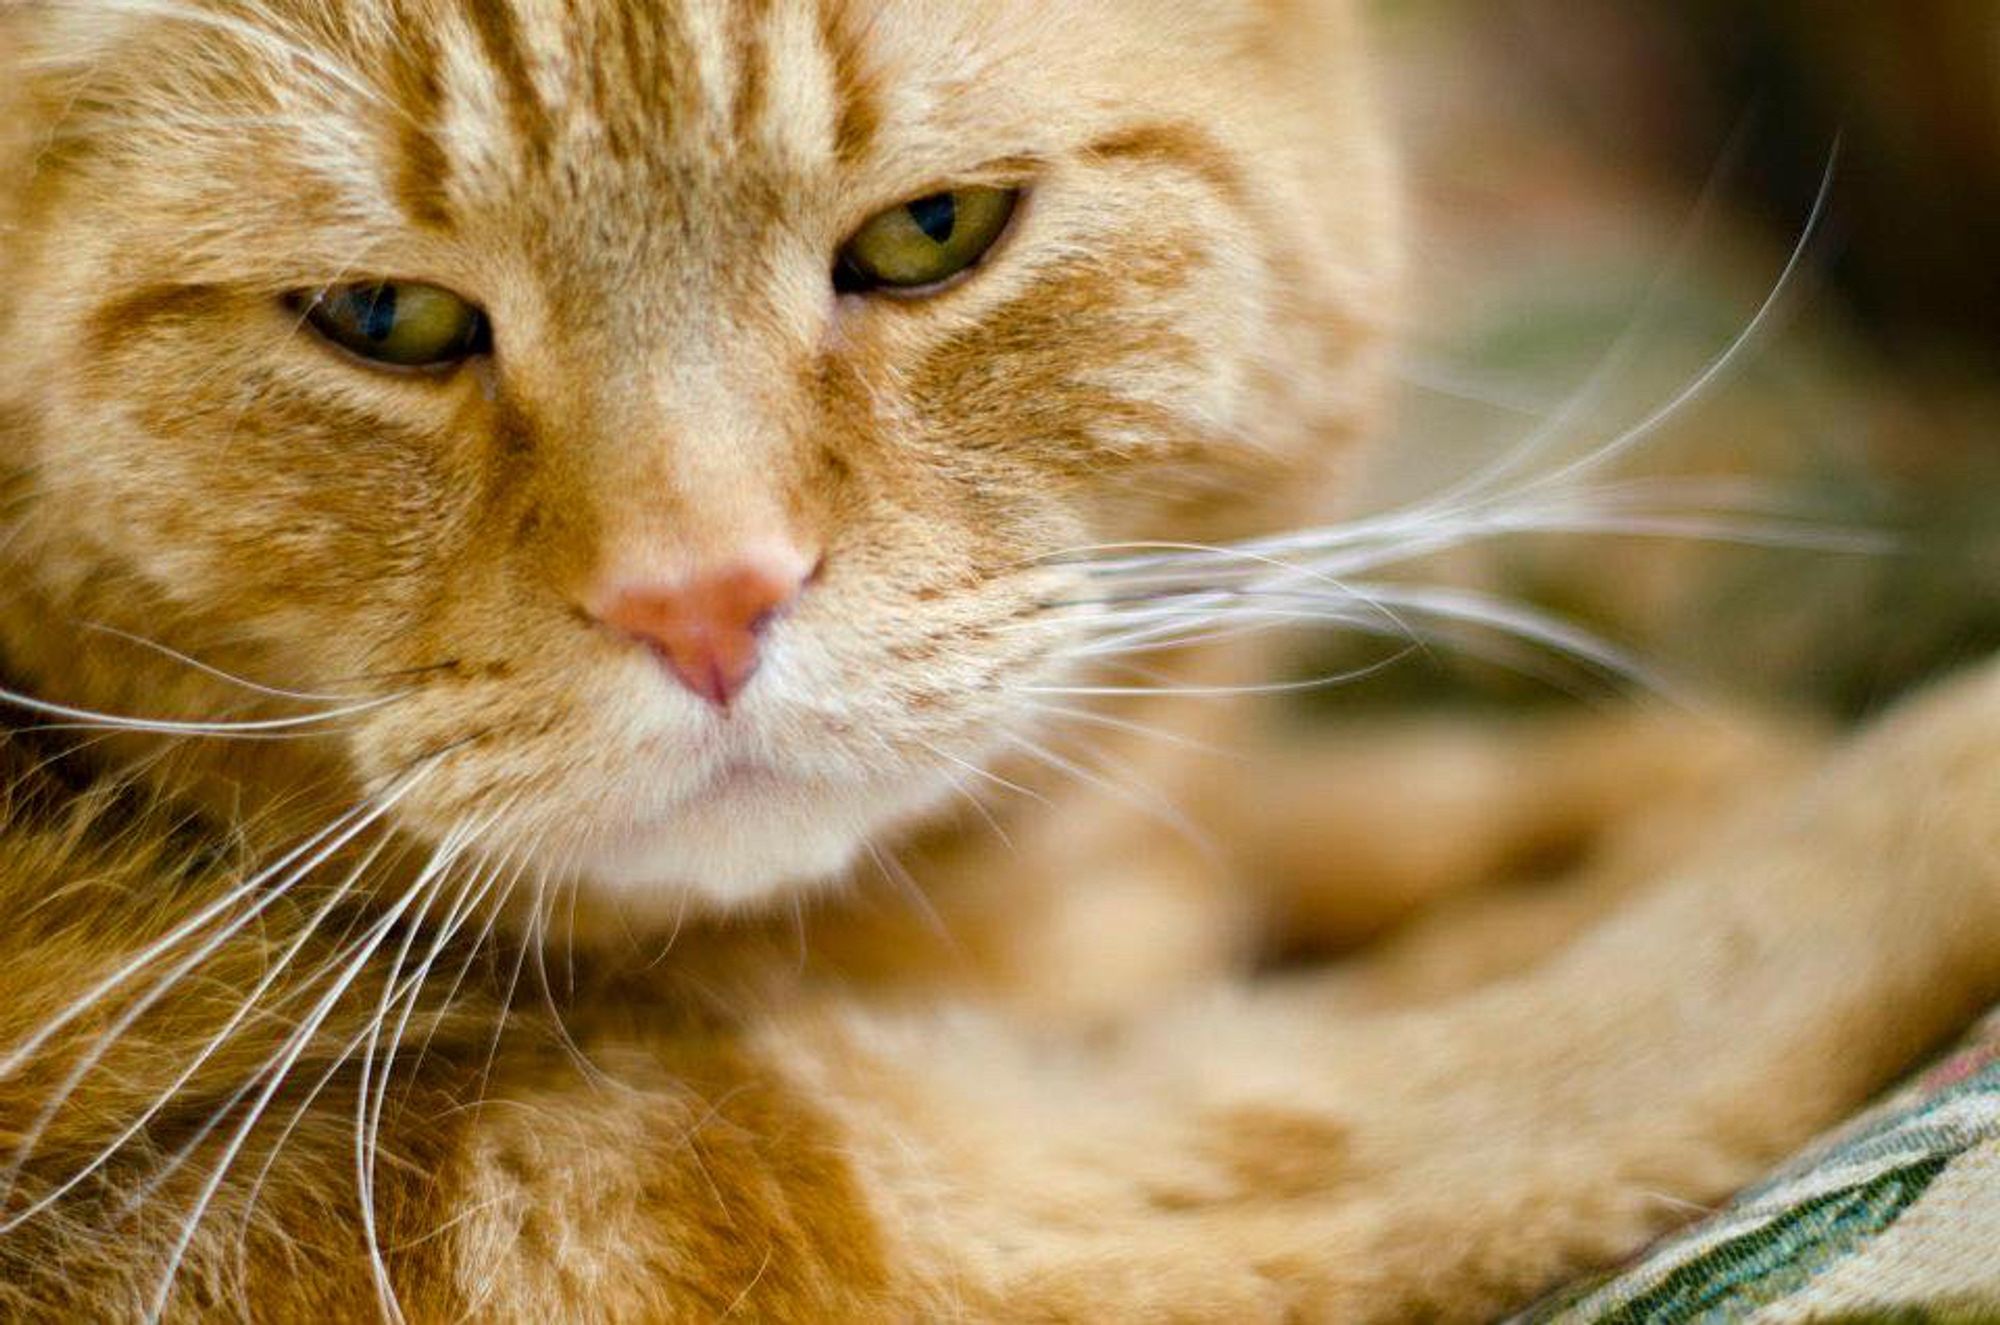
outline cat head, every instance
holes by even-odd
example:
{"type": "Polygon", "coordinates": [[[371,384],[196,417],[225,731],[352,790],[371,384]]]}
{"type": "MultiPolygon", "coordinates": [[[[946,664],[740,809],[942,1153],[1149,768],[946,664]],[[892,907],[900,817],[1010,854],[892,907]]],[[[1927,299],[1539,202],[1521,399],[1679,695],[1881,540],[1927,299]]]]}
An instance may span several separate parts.
{"type": "MultiPolygon", "coordinates": [[[[1031,691],[1071,674],[1057,603],[1081,593],[1060,552],[1120,540],[1228,536],[1296,516],[1332,473],[1367,411],[1396,263],[1390,171],[1367,106],[1364,61],[1343,3],[996,0],[23,0],[0,16],[6,118],[0,448],[10,478],[8,652],[44,697],[131,710],[211,679],[163,657],[122,652],[117,668],[66,665],[84,620],[135,634],[342,711],[314,748],[422,836],[493,841],[634,898],[739,903],[839,871],[872,835],[924,812],[1032,716],[1031,691]]],[[[294,707],[222,685],[210,700],[266,717],[294,707]]]]}

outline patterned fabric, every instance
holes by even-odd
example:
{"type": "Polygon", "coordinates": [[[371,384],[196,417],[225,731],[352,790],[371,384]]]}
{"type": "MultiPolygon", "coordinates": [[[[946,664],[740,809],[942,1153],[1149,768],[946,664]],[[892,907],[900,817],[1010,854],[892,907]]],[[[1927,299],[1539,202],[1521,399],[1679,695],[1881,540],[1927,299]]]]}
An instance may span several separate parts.
{"type": "Polygon", "coordinates": [[[1994,1016],[1960,1051],[1713,1217],[1653,1249],[1634,1266],[1607,1280],[1580,1288],[1521,1319],[1520,1325],[1769,1325],[1830,1321],[2000,1323],[2000,1015],[1994,1016]]]}

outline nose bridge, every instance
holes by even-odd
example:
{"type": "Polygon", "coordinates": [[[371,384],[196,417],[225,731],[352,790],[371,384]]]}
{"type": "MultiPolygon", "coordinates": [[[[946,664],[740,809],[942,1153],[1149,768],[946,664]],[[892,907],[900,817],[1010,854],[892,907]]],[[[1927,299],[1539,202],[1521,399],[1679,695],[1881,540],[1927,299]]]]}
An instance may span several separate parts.
{"type": "Polygon", "coordinates": [[[601,571],[629,576],[680,580],[735,559],[746,545],[809,541],[814,531],[796,528],[796,432],[781,408],[782,375],[773,373],[760,382],[744,370],[752,355],[736,362],[708,347],[685,355],[661,355],[652,370],[638,376],[596,438],[601,571]]]}
{"type": "MultiPolygon", "coordinates": [[[[705,364],[699,372],[676,371],[659,393],[667,464],[679,489],[701,494],[700,504],[721,521],[740,513],[768,514],[763,508],[783,505],[777,496],[788,477],[786,459],[792,441],[773,400],[740,380],[728,364],[705,364]]],[[[781,384],[767,379],[764,392],[774,393],[781,384]]]]}

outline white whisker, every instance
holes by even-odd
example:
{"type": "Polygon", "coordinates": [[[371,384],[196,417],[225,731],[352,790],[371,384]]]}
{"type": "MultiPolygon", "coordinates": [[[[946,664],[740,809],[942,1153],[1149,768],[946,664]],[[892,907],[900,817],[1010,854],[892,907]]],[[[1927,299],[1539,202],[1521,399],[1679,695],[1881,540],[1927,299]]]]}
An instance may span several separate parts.
{"type": "Polygon", "coordinates": [[[11,1076],[36,1055],[59,1032],[148,967],[163,954],[198,932],[247,896],[262,889],[265,894],[202,943],[93,1039],[93,1049],[70,1071],[16,1149],[4,1177],[4,1190],[10,1193],[21,1168],[42,1130],[119,1037],[157,1004],[184,978],[258,915],[274,904],[286,891],[391,811],[422,779],[414,775],[385,800],[353,810],[291,852],[276,865],[234,889],[89,990],[0,1063],[0,1077],[11,1076]],[[267,886],[280,871],[292,870],[277,886],[267,886]]]}
{"type": "Polygon", "coordinates": [[[484,1105],[490,1085],[492,1071],[497,1060],[501,1043],[512,1017],[521,979],[527,963],[528,951],[525,942],[518,947],[517,956],[505,991],[500,1000],[494,1028],[480,1072],[473,1107],[475,1111],[484,1105]]]}
{"type": "Polygon", "coordinates": [[[1355,683],[1378,674],[1419,650],[1411,646],[1386,659],[1338,673],[1293,681],[1238,685],[1176,685],[1163,683],[1136,685],[1031,685],[1016,687],[1019,694],[1076,698],[1098,698],[1144,696],[1176,696],[1198,698],[1221,698],[1304,694],[1355,683]]]}
{"type": "Polygon", "coordinates": [[[530,921],[523,941],[534,953],[537,976],[544,1005],[550,1016],[560,1044],[587,1081],[595,1087],[605,1084],[608,1078],[575,1041],[557,1004],[546,964],[546,950],[549,921],[553,918],[553,901],[549,889],[549,874],[544,870],[538,870],[534,899],[530,906],[530,921]]]}
{"type": "Polygon", "coordinates": [[[947,751],[928,741],[919,738],[917,742],[921,747],[936,757],[1001,789],[1028,799],[1047,807],[1053,807],[1052,803],[1044,796],[1018,783],[1001,776],[947,751]]]}
{"type": "Polygon", "coordinates": [[[1014,854],[1018,849],[1013,839],[994,812],[968,785],[961,777],[947,773],[947,779],[951,783],[954,793],[969,806],[980,819],[995,835],[1005,849],[1014,854]]]}
{"type": "MultiPolygon", "coordinates": [[[[511,896],[528,867],[527,859],[534,853],[511,851],[494,862],[478,894],[467,911],[467,918],[481,906],[486,906],[486,916],[477,935],[467,945],[465,958],[459,964],[449,985],[439,1000],[440,1009],[447,1009],[455,1004],[473,965],[481,955],[490,951],[489,944],[503,912],[507,898],[511,896]]],[[[406,1071],[412,1086],[429,1053],[439,1028],[440,1018],[433,1018],[419,1042],[406,1071]]],[[[465,920],[454,920],[448,928],[454,935],[462,928],[465,920]]]]}
{"type": "Polygon", "coordinates": [[[1555,486],[1588,469],[1602,467],[1652,437],[1662,426],[1704,395],[1733,370],[1776,315],[1805,266],[1806,258],[1830,208],[1842,152],[1842,141],[1837,137],[1830,151],[1817,194],[1802,233],[1772,289],[1737,338],[1695,378],[1646,417],[1609,442],[1535,482],[1535,486],[1555,486]]]}
{"type": "MultiPolygon", "coordinates": [[[[360,1079],[356,1097],[355,1162],[363,1237],[380,1305],[387,1319],[400,1324],[405,1318],[382,1254],[374,1199],[375,1151],[379,1113],[375,1112],[371,1087],[381,1049],[381,1034],[400,993],[404,968],[422,930],[425,915],[445,891],[450,870],[456,864],[470,833],[464,829],[446,834],[407,892],[419,899],[389,967],[360,1060],[360,1079]]],[[[387,1088],[396,1046],[421,993],[421,974],[410,982],[409,999],[386,1057],[379,1068],[382,1090],[387,1088]]],[[[447,941],[441,932],[433,939],[438,946],[447,941]]],[[[464,887],[468,891],[475,880],[468,880],[464,887]]]]}
{"type": "MultiPolygon", "coordinates": [[[[306,1092],[283,1128],[274,1139],[268,1155],[255,1178],[246,1190],[245,1212],[254,1209],[270,1171],[283,1148],[334,1077],[377,1031],[372,1022],[345,1045],[306,1092]]],[[[460,984],[490,933],[498,913],[495,909],[460,969],[459,976],[439,1006],[444,1007],[454,1001],[460,984]]],[[[428,1050],[438,1027],[434,1018],[406,1075],[413,1078],[417,1067],[428,1050]]],[[[406,981],[391,1002],[399,1002],[407,992],[421,992],[422,972],[406,981]]]]}
{"type": "Polygon", "coordinates": [[[1637,658],[1585,630],[1520,603],[1511,602],[1469,590],[1375,585],[1366,588],[1385,602],[1404,611],[1478,625],[1575,657],[1657,693],[1666,694],[1673,690],[1663,678],[1640,662],[1637,658]]]}
{"type": "MultiPolygon", "coordinates": [[[[1496,461],[1434,498],[1432,506],[1455,507],[1479,492],[1493,490],[1560,441],[1602,402],[1644,340],[1668,292],[1676,286],[1696,251],[1696,240],[1703,233],[1705,219],[1715,206],[1728,168],[1739,155],[1743,137],[1741,125],[1735,138],[1720,156],[1702,190],[1672,252],[1655,275],[1626,326],[1600,356],[1581,385],[1528,436],[1502,454],[1496,461]]],[[[1817,220],[1806,224],[1798,247],[1805,248],[1817,232],[1817,220]]],[[[1834,160],[1828,161],[1829,173],[1834,169],[1834,160]]]]}
{"type": "Polygon", "coordinates": [[[928,930],[936,937],[944,941],[960,958],[965,955],[935,905],[899,859],[882,847],[870,842],[864,846],[885,879],[895,886],[910,904],[928,930]]]}
{"type": "Polygon", "coordinates": [[[186,666],[190,669],[248,691],[274,698],[312,703],[351,703],[363,697],[352,695],[324,694],[286,690],[249,680],[155,641],[112,626],[91,622],[78,622],[76,626],[85,631],[121,640],[186,666]]]}
{"type": "Polygon", "coordinates": [[[302,729],[327,726],[342,719],[376,711],[409,698],[409,692],[394,694],[307,715],[246,722],[201,722],[143,718],[105,713],[48,702],[22,693],[0,688],[0,704],[92,729],[106,729],[145,734],[205,737],[239,737],[270,733],[296,732],[302,729]]]}
{"type": "Polygon", "coordinates": [[[1239,753],[1162,728],[1078,707],[1030,702],[1029,710],[1066,720],[1104,728],[1160,742],[1206,755],[1228,758],[1241,758],[1239,753]]]}
{"type": "Polygon", "coordinates": [[[1170,802],[1149,788],[1121,785],[1098,771],[1085,766],[1050,749],[1045,745],[1018,734],[1009,736],[1009,743],[1040,762],[1145,813],[1168,827],[1203,852],[1216,853],[1216,846],[1206,834],[1170,802]]]}
{"type": "MultiPolygon", "coordinates": [[[[263,997],[284,974],[333,910],[351,897],[355,883],[373,866],[391,839],[386,833],[307,921],[259,982],[241,1001],[239,1009],[187,1064],[154,1101],[91,1159],[32,1204],[0,1223],[0,1236],[9,1233],[35,1219],[105,1166],[170,1105],[189,1081],[219,1052],[259,1007],[263,997]]],[[[22,1145],[31,1152],[40,1128],[32,1129],[22,1145]]],[[[15,1160],[14,1172],[21,1161],[15,1160]]]]}
{"type": "Polygon", "coordinates": [[[416,899],[414,890],[395,903],[357,945],[358,953],[315,1006],[272,1065],[259,1075],[266,1081],[203,1184],[175,1242],[145,1317],[153,1325],[164,1319],[181,1266],[207,1212],[248,1138],[335,1007],[363,972],[416,899]]]}

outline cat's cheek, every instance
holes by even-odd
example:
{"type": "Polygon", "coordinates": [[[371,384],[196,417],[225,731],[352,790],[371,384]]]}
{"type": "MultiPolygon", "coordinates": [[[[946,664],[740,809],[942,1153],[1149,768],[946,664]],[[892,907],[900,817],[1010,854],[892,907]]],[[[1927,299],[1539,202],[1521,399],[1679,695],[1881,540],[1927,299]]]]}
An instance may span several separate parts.
{"type": "Polygon", "coordinates": [[[184,385],[158,359],[183,347],[147,344],[116,363],[103,395],[80,391],[54,412],[42,466],[60,482],[66,500],[54,514],[108,563],[136,573],[171,601],[186,603],[210,618],[280,627],[283,635],[356,636],[368,619],[398,605],[407,611],[467,521],[463,467],[451,449],[459,420],[444,410],[403,420],[318,399],[298,377],[226,362],[202,379],[207,391],[184,385]]]}

